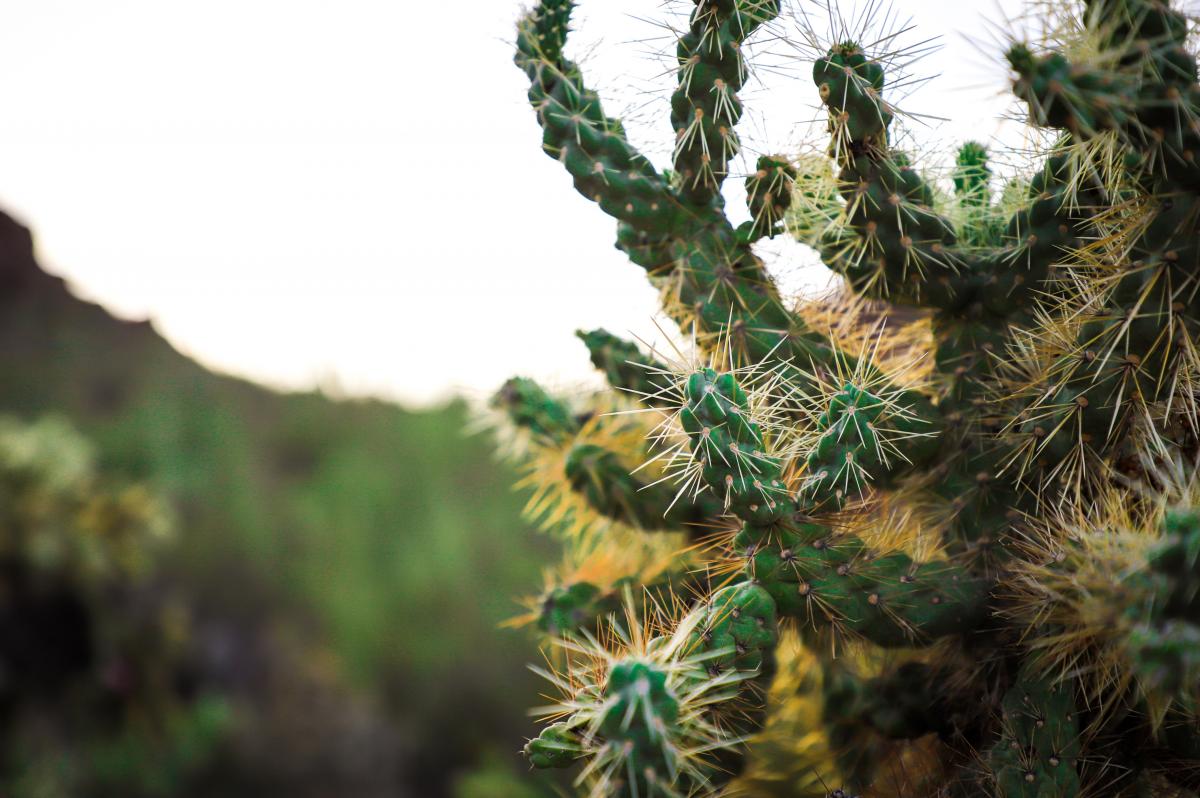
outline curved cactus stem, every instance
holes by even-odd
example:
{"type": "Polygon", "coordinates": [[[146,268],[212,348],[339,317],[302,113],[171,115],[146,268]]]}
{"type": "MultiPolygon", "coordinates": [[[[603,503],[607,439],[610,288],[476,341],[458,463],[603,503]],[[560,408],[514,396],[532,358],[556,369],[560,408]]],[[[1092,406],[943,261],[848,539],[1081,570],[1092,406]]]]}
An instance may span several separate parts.
{"type": "Polygon", "coordinates": [[[644,530],[687,530],[694,536],[703,535],[705,525],[722,513],[721,507],[708,496],[681,498],[663,481],[649,483],[635,475],[628,461],[645,462],[649,456],[642,448],[635,452],[617,451],[606,447],[604,438],[588,438],[586,421],[572,415],[567,406],[547,393],[534,381],[526,378],[514,378],[507,381],[492,399],[493,404],[505,411],[513,425],[530,432],[535,446],[562,452],[562,479],[599,515],[644,530]]]}
{"type": "Polygon", "coordinates": [[[598,94],[587,88],[577,65],[563,56],[574,0],[544,0],[518,22],[516,63],[530,79],[529,98],[544,132],[543,149],[547,154],[558,159],[571,174],[578,192],[598,203],[604,211],[638,231],[652,234],[670,231],[688,214],[674,199],[664,178],[656,172],[651,163],[630,144],[619,121],[605,114],[598,94]]]}
{"type": "Polygon", "coordinates": [[[689,27],[677,43],[678,85],[671,99],[671,120],[676,136],[674,164],[680,179],[677,195],[687,205],[705,208],[721,205],[720,188],[728,173],[729,163],[741,148],[734,127],[742,116],[742,105],[737,95],[748,76],[748,69],[742,54],[742,45],[758,28],[774,19],[780,12],[780,0],[698,0],[689,20],[689,27]]]}
{"type": "Polygon", "coordinates": [[[579,330],[576,334],[588,348],[591,361],[596,368],[605,374],[609,384],[615,389],[635,395],[641,402],[651,407],[667,408],[673,405],[673,400],[669,396],[670,384],[664,375],[670,374],[668,368],[650,356],[642,353],[636,344],[622,339],[602,329],[587,331],[579,330]]]}
{"type": "Polygon", "coordinates": [[[516,62],[531,80],[530,97],[544,131],[543,149],[564,164],[581,193],[597,202],[606,213],[620,220],[617,245],[661,285],[668,314],[686,330],[696,329],[699,343],[704,349],[727,348],[742,363],[756,363],[773,354],[795,358],[802,366],[830,359],[829,345],[787,310],[765,268],[723,214],[718,190],[737,142],[730,123],[740,112],[735,93],[744,79],[745,66],[739,49],[746,36],[779,13],[775,0],[748,0],[736,3],[702,0],[692,14],[692,29],[680,40],[680,84],[672,104],[687,111],[679,120],[678,163],[687,171],[677,196],[661,175],[630,145],[619,122],[605,115],[597,95],[585,87],[578,67],[562,55],[574,3],[567,0],[544,0],[519,22],[516,62]]]}

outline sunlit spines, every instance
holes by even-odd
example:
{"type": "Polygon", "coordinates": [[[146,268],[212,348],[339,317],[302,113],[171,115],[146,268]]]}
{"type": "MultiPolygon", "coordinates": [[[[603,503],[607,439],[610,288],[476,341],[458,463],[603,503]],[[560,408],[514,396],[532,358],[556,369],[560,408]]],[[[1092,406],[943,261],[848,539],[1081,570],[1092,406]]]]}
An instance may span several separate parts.
{"type": "Polygon", "coordinates": [[[736,705],[743,698],[743,683],[757,676],[763,663],[762,654],[748,658],[751,647],[773,647],[776,633],[770,605],[752,591],[718,594],[713,601],[673,622],[673,632],[663,629],[672,619],[635,611],[628,596],[625,617],[605,638],[591,635],[560,641],[569,656],[565,671],[541,671],[562,693],[559,702],[543,708],[538,713],[556,722],[525,749],[535,765],[561,768],[578,759],[582,767],[575,783],[595,797],[713,795],[726,778],[720,766],[720,753],[737,748],[743,741],[736,727],[736,705]]]}
{"type": "MultiPolygon", "coordinates": [[[[752,220],[735,231],[722,214],[718,188],[737,138],[705,121],[736,121],[741,109],[731,97],[746,74],[741,52],[710,64],[684,46],[672,110],[682,146],[671,183],[691,212],[658,226],[623,221],[619,243],[661,289],[664,307],[698,349],[697,357],[652,365],[629,353],[653,382],[658,456],[645,468],[668,478],[678,502],[706,496],[717,506],[703,542],[690,550],[713,583],[761,595],[828,666],[853,651],[871,651],[886,664],[856,676],[886,703],[878,713],[834,685],[822,695],[841,741],[917,733],[946,719],[921,716],[930,705],[944,706],[950,722],[916,760],[862,745],[825,787],[887,792],[883,771],[898,764],[934,778],[920,783],[950,794],[1102,795],[1152,791],[1173,796],[1195,771],[1195,637],[1189,560],[1166,543],[1155,567],[1151,536],[1119,533],[1108,503],[1129,509],[1128,528],[1145,532],[1167,464],[1194,462],[1200,436],[1200,360],[1197,343],[1200,206],[1195,195],[1196,81],[1184,17],[1159,0],[1090,0],[1079,9],[1046,5],[1047,45],[1010,49],[1034,123],[1064,125],[1020,157],[1040,163],[994,186],[987,148],[971,141],[960,150],[955,170],[938,177],[898,151],[898,66],[920,54],[895,45],[904,32],[885,5],[870,0],[863,23],[847,24],[829,2],[830,34],[808,36],[818,93],[834,139],[826,156],[771,156],[747,180],[752,220]],[[854,302],[815,310],[786,303],[751,246],[776,229],[784,206],[787,229],[848,281],[854,302]],[[877,330],[884,316],[906,323],[904,336],[877,330]],[[736,69],[735,81],[717,85],[707,67],[736,69]],[[789,205],[774,185],[789,179],[796,170],[789,205]]],[[[690,7],[689,26],[735,17],[744,3],[705,0],[690,7]]],[[[762,721],[747,709],[735,737],[762,721]]],[[[896,781],[896,794],[915,794],[913,779],[896,781]]]]}
{"type": "MultiPolygon", "coordinates": [[[[1200,627],[1195,623],[1200,585],[1200,523],[1190,504],[1172,508],[1172,498],[1151,496],[1134,501],[1110,489],[1101,503],[1075,518],[1062,517],[1029,530],[1008,583],[1005,614],[1023,627],[1034,660],[1045,673],[1062,676],[1079,673],[1079,688],[1101,720],[1129,711],[1131,700],[1144,702],[1155,730],[1173,706],[1191,706],[1200,695],[1200,627]]],[[[1195,491],[1183,485],[1184,494],[1173,501],[1194,499],[1195,491]]]]}
{"type": "Polygon", "coordinates": [[[844,214],[849,230],[831,225],[824,234],[822,253],[830,267],[844,274],[858,292],[877,298],[945,307],[961,303],[966,288],[959,276],[970,265],[955,248],[957,236],[950,224],[935,211],[931,189],[903,155],[889,148],[887,131],[896,111],[883,97],[885,66],[856,41],[843,39],[816,58],[812,77],[827,110],[832,141],[830,152],[839,165],[840,191],[845,203],[844,214]]]}
{"type": "Polygon", "coordinates": [[[870,552],[858,538],[837,533],[806,518],[807,504],[790,496],[779,459],[764,452],[763,429],[748,412],[748,398],[734,376],[709,369],[694,372],[687,380],[688,405],[680,416],[700,464],[699,478],[713,491],[724,496],[730,512],[746,521],[731,546],[744,561],[746,574],[769,591],[782,613],[814,627],[827,627],[886,646],[909,645],[968,628],[980,610],[985,591],[982,582],[955,565],[945,562],[915,562],[902,552],[870,552]]]}
{"type": "Polygon", "coordinates": [[[761,427],[746,415],[748,405],[746,395],[732,375],[707,370],[694,373],[687,381],[688,405],[680,415],[683,427],[692,437],[692,447],[702,469],[704,480],[713,491],[722,496],[731,513],[766,523],[786,513],[787,494],[781,463],[764,452],[764,440],[761,427]]]}
{"type": "Polygon", "coordinates": [[[544,526],[562,531],[568,539],[585,539],[615,523],[640,530],[690,531],[697,536],[705,535],[705,525],[722,510],[707,497],[691,497],[686,501],[678,501],[674,488],[667,484],[660,466],[651,460],[647,450],[648,420],[631,412],[630,398],[594,396],[588,405],[575,408],[551,396],[530,379],[512,379],[493,397],[493,405],[505,412],[512,428],[510,448],[524,476],[518,487],[533,488],[525,512],[544,526]]]}
{"type": "Polygon", "coordinates": [[[836,357],[823,374],[812,374],[809,383],[818,389],[810,395],[796,394],[790,402],[809,411],[811,423],[787,436],[779,448],[807,464],[799,495],[809,511],[840,509],[847,501],[862,500],[871,490],[891,488],[895,479],[908,471],[920,469],[937,450],[943,421],[923,390],[930,386],[919,379],[919,354],[909,351],[907,361],[894,353],[887,371],[877,368],[876,352],[886,337],[881,329],[875,337],[863,338],[855,359],[836,357]]]}
{"type": "MultiPolygon", "coordinates": [[[[1072,474],[1066,482],[1078,493],[1085,461],[1108,462],[1130,450],[1137,456],[1167,456],[1180,439],[1168,431],[1177,426],[1197,427],[1191,389],[1197,372],[1195,323],[1190,310],[1196,287],[1195,268],[1197,253],[1191,231],[1198,217],[1193,197],[1147,197],[1118,204],[1092,218],[1095,239],[1073,250],[1073,262],[1058,269],[1059,300],[1039,320],[1028,345],[1014,338],[1017,357],[1010,362],[1025,376],[1013,381],[1013,397],[1024,397],[1026,405],[1016,420],[1027,439],[1022,446],[1045,465],[1054,482],[1065,468],[1072,474]]],[[[1029,457],[1021,469],[1028,471],[1029,457]]]]}
{"type": "Polygon", "coordinates": [[[589,505],[604,516],[643,530],[691,528],[700,526],[720,513],[720,507],[705,497],[698,497],[692,502],[676,502],[673,488],[661,481],[648,483],[631,473],[632,467],[624,464],[617,453],[594,443],[578,443],[566,453],[564,473],[567,481],[573,489],[584,497],[589,505]]]}
{"type": "Polygon", "coordinates": [[[624,596],[631,592],[640,598],[634,608],[655,611],[657,607],[689,602],[694,596],[707,594],[709,581],[701,559],[695,555],[696,545],[688,546],[678,536],[646,534],[615,523],[582,544],[568,547],[562,563],[544,574],[544,586],[539,594],[520,599],[528,611],[507,621],[504,625],[517,628],[530,626],[550,640],[588,633],[597,634],[604,624],[622,612],[624,596]]]}

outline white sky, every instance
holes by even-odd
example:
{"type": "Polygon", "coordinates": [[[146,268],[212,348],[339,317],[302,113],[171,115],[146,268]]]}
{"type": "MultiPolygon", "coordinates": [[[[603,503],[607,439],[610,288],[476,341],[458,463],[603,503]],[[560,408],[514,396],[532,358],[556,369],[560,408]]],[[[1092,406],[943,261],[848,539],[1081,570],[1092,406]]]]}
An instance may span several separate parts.
{"type": "MultiPolygon", "coordinates": [[[[642,271],[613,249],[614,223],[575,192],[561,166],[543,155],[523,76],[511,63],[511,29],[521,4],[515,0],[476,0],[416,5],[405,0],[5,0],[0,18],[0,206],[34,228],[43,262],[85,296],[128,318],[150,318],[177,347],[216,368],[286,387],[330,386],[422,403],[459,391],[481,396],[515,372],[563,385],[592,379],[585,351],[572,332],[596,325],[653,339],[656,302],[642,271]]],[[[914,131],[917,146],[946,153],[962,138],[990,139],[1002,132],[996,117],[1010,106],[995,31],[983,23],[1022,8],[1021,0],[899,0],[918,28],[908,40],[943,35],[943,49],[920,64],[918,74],[935,76],[903,107],[955,119],[914,131]]],[[[581,0],[574,49],[614,114],[631,110],[630,133],[660,165],[667,162],[671,137],[665,102],[672,80],[649,52],[664,49],[660,0],[581,0]]],[[[749,112],[742,129],[749,150],[796,150],[804,141],[820,144],[810,62],[774,47],[760,85],[743,93],[749,112]]],[[[801,246],[774,243],[775,269],[789,287],[825,283],[826,273],[801,246]]],[[[730,214],[743,216],[740,180],[729,181],[730,214]]],[[[813,8],[807,0],[785,0],[785,7],[813,8]]]]}

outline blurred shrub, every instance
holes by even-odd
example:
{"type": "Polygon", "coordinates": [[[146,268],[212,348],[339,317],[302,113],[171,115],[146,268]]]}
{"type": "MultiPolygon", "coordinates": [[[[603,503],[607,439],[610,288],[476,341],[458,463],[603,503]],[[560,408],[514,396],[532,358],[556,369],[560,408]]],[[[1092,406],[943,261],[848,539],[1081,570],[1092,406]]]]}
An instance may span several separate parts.
{"type": "Polygon", "coordinates": [[[151,582],[156,551],[171,537],[172,523],[164,504],[142,485],[112,485],[97,477],[92,447],[66,422],[50,418],[28,425],[0,416],[0,742],[0,781],[15,798],[84,795],[157,796],[175,794],[210,756],[226,725],[224,704],[218,699],[199,700],[189,691],[183,661],[188,632],[187,616],[177,602],[151,582]]]}

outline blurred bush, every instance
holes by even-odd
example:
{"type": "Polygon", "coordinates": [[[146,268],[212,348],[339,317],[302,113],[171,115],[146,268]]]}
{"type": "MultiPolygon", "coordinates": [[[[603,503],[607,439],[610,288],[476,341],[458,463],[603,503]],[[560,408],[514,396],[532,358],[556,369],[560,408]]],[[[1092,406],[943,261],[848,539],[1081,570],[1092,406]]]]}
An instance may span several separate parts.
{"type": "MultiPolygon", "coordinates": [[[[190,627],[188,655],[198,690],[227,697],[229,726],[207,771],[152,794],[244,795],[477,795],[525,769],[516,751],[533,728],[520,718],[540,685],[525,668],[526,640],[496,626],[518,609],[511,601],[555,555],[549,543],[518,521],[521,500],[508,489],[514,476],[492,461],[488,442],[463,435],[468,409],[458,401],[436,411],[413,413],[377,400],[336,401],[318,394],[281,394],[205,370],[170,347],[148,324],[117,321],[100,308],[77,299],[36,265],[29,234],[0,214],[0,410],[29,423],[53,409],[92,441],[91,461],[107,479],[139,484],[165,500],[176,520],[177,538],[160,555],[156,579],[185,595],[190,627]]],[[[104,761],[130,761],[133,749],[114,746],[104,761]]],[[[216,711],[196,717],[193,737],[202,737],[216,711]]]]}
{"type": "Polygon", "coordinates": [[[185,660],[188,621],[171,595],[150,583],[153,557],[173,529],[166,506],[141,485],[109,486],[96,475],[93,452],[85,440],[65,422],[50,417],[28,425],[0,416],[0,765],[8,791],[17,796],[156,795],[181,782],[208,759],[227,722],[224,702],[218,697],[198,695],[192,688],[185,660]]]}

